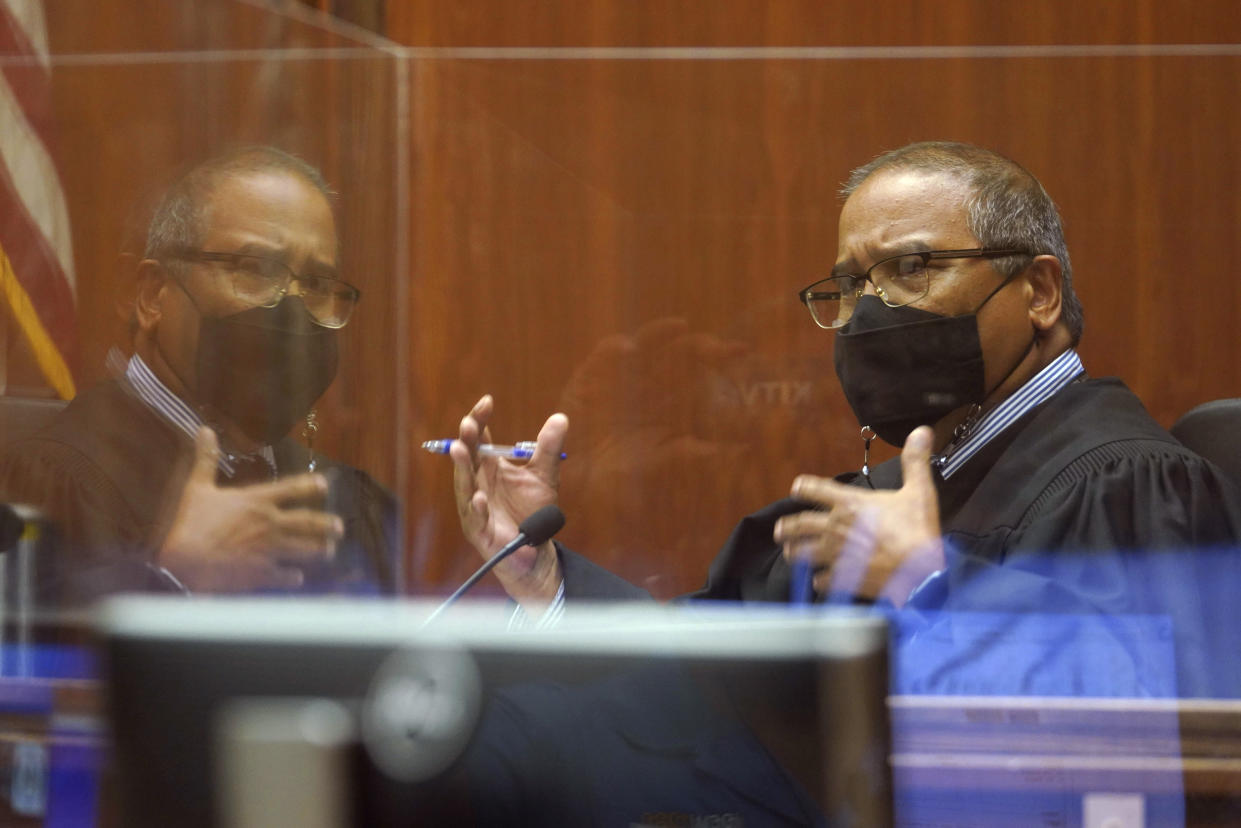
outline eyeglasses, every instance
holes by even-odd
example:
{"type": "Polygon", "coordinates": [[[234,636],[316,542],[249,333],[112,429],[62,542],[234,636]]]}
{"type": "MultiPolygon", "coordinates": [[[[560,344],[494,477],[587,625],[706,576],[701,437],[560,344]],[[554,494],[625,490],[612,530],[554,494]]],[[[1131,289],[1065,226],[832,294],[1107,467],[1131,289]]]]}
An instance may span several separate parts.
{"type": "Polygon", "coordinates": [[[925,297],[929,291],[930,273],[928,267],[930,260],[966,258],[994,258],[1016,255],[1030,255],[1018,249],[966,249],[923,251],[896,255],[878,261],[862,274],[846,274],[831,276],[816,282],[798,292],[798,298],[809,310],[816,324],[822,328],[832,330],[839,328],[848,322],[859,299],[864,295],[866,281],[874,286],[875,293],[888,307],[899,307],[911,304],[925,297]]]}
{"type": "Polygon", "coordinates": [[[288,294],[293,283],[297,283],[296,295],[300,297],[313,320],[323,327],[338,329],[347,323],[360,297],[360,290],[345,282],[331,277],[295,274],[288,265],[277,259],[247,254],[188,250],[177,252],[174,257],[185,260],[216,263],[237,298],[251,307],[274,307],[288,294]]]}

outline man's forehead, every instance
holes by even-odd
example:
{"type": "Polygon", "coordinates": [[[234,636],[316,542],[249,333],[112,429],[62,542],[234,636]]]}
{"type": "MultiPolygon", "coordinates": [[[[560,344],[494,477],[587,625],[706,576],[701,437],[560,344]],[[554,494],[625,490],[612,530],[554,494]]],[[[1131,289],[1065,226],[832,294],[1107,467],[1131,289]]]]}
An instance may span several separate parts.
{"type": "Polygon", "coordinates": [[[847,265],[860,258],[873,261],[876,257],[946,246],[971,246],[973,237],[968,228],[968,186],[955,176],[937,171],[896,168],[879,170],[864,181],[846,201],[842,208],[839,229],[839,262],[847,265]]]}
{"type": "Polygon", "coordinates": [[[916,211],[934,206],[964,210],[970,190],[968,183],[950,171],[895,167],[880,169],[864,180],[848,198],[842,210],[859,203],[872,206],[876,201],[887,207],[906,207],[916,211]]]}
{"type": "Polygon", "coordinates": [[[202,213],[204,241],[228,242],[236,253],[243,247],[268,247],[274,251],[289,248],[305,248],[307,253],[332,260],[336,258],[337,238],[334,216],[327,198],[316,186],[295,173],[276,170],[232,174],[219,180],[209,194],[202,213]]]}

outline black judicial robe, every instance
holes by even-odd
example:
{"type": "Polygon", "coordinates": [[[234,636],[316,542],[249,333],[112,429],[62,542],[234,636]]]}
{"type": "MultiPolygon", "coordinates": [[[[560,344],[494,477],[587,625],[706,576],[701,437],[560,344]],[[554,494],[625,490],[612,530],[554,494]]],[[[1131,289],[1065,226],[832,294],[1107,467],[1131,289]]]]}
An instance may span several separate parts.
{"type": "MultiPolygon", "coordinates": [[[[1004,431],[946,481],[936,477],[944,537],[957,552],[949,568],[949,585],[960,585],[981,569],[1011,562],[1026,553],[1077,555],[1097,564],[1096,552],[1233,546],[1241,536],[1241,493],[1216,467],[1181,445],[1149,416],[1138,399],[1117,379],[1076,381],[1004,431]]],[[[780,500],[742,520],[712,565],[706,585],[691,597],[711,599],[786,601],[790,573],[770,535],[779,516],[806,508],[794,499],[780,500]]],[[[898,488],[902,483],[899,457],[874,468],[871,479],[877,488],[898,488]]],[[[850,473],[837,479],[863,486],[860,474],[850,473]]]]}
{"type": "MultiPolygon", "coordinates": [[[[1092,559],[1088,552],[1233,546],[1241,536],[1241,493],[1215,466],[1186,448],[1151,419],[1138,399],[1117,379],[1076,381],[1002,432],[946,482],[936,475],[944,537],[955,551],[949,569],[949,586],[964,583],[979,569],[1011,562],[1026,552],[1041,554],[1049,551],[1092,559]]],[[[742,519],[710,567],[706,585],[688,597],[708,600],[788,601],[790,572],[771,536],[778,517],[806,509],[806,505],[786,497],[742,519]]],[[[598,570],[562,546],[567,596],[576,598],[580,584],[600,585],[598,570]]],[[[898,488],[901,484],[899,457],[874,467],[871,479],[876,488],[898,488]]],[[[857,472],[836,479],[865,486],[857,472]]]]}
{"type": "MultiPolygon", "coordinates": [[[[0,500],[37,506],[53,519],[59,538],[51,557],[37,563],[39,590],[42,601],[71,606],[117,591],[169,591],[177,588],[153,566],[193,460],[193,441],[134,395],[124,380],[107,380],[77,396],[51,423],[30,437],[6,446],[0,456],[0,500]]],[[[312,591],[392,591],[396,516],[395,500],[364,472],[320,459],[318,468],[331,477],[331,507],[345,522],[346,532],[333,563],[306,571],[305,589],[312,591]]],[[[279,472],[292,474],[307,470],[307,449],[288,439],[273,447],[279,472]]]]}
{"type": "MultiPolygon", "coordinates": [[[[948,562],[948,571],[912,596],[910,610],[958,613],[1074,613],[1102,618],[1139,614],[1170,616],[1175,628],[1179,694],[1241,695],[1241,670],[1232,654],[1239,650],[1228,590],[1241,581],[1236,545],[1241,535],[1241,492],[1216,467],[1181,445],[1151,419],[1138,399],[1117,379],[1075,381],[1004,431],[946,481],[936,477],[948,562]]],[[[710,566],[706,584],[690,599],[787,602],[791,573],[771,535],[778,517],[807,508],[797,501],[784,498],[743,519],[710,566]]],[[[594,565],[561,547],[567,597],[575,597],[580,573],[594,565]]],[[[901,485],[899,457],[873,468],[871,481],[879,489],[901,485]]],[[[1146,688],[1120,685],[1116,693],[1144,692],[1146,688]]],[[[857,472],[837,479],[864,486],[857,472]]],[[[1156,681],[1155,696],[1168,684],[1156,681]]],[[[632,597],[615,591],[610,598],[632,597]]]]}

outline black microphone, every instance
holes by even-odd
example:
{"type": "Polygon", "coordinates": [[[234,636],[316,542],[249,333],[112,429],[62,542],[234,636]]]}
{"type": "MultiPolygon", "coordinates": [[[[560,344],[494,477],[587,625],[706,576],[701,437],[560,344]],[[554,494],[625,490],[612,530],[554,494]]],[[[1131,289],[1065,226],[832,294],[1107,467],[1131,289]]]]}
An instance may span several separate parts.
{"type": "Polygon", "coordinates": [[[538,546],[549,540],[565,525],[565,515],[555,504],[550,504],[537,510],[526,518],[519,526],[517,535],[488,560],[427,618],[423,625],[428,625],[453,604],[467,591],[499,563],[518,549],[526,545],[538,546]]]}

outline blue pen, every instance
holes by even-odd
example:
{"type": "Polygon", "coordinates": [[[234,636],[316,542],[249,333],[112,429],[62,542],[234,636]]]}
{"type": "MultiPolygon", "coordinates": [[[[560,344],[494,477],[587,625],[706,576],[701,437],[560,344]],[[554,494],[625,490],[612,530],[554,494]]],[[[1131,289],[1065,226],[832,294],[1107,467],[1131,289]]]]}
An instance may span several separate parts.
{"type": "MultiPolygon", "coordinates": [[[[531,459],[537,444],[533,441],[523,441],[513,445],[480,444],[478,450],[481,455],[501,457],[512,459],[531,459]]],[[[428,440],[422,444],[423,450],[436,454],[448,454],[451,446],[455,441],[451,439],[428,440]]],[[[562,452],[560,456],[562,460],[567,458],[567,454],[562,452]]]]}

